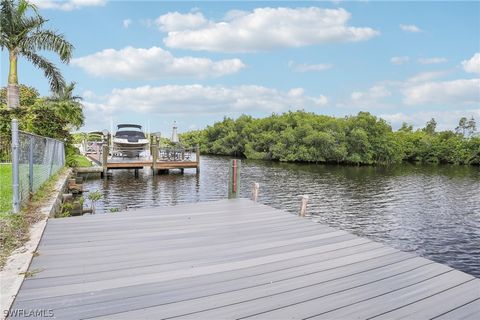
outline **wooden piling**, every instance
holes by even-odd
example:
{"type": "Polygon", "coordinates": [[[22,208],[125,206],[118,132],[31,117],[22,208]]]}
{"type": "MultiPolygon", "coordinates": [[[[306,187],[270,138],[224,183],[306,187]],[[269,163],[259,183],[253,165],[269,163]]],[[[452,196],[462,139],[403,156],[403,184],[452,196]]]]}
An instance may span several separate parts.
{"type": "Polygon", "coordinates": [[[103,172],[102,177],[107,177],[108,165],[109,147],[108,145],[103,145],[102,148],[102,162],[103,172]]]}
{"type": "Polygon", "coordinates": [[[301,195],[301,201],[300,212],[300,216],[305,217],[307,210],[307,206],[309,198],[309,196],[307,195],[301,195]]]}
{"type": "Polygon", "coordinates": [[[256,202],[258,201],[259,189],[259,183],[255,182],[254,183],[252,189],[252,199],[255,203],[256,202]]]}
{"type": "Polygon", "coordinates": [[[241,160],[237,159],[234,159],[230,161],[229,172],[228,195],[228,199],[238,198],[240,194],[241,179],[240,178],[241,160]]]}
{"type": "Polygon", "coordinates": [[[196,173],[199,173],[200,171],[200,148],[198,144],[197,144],[195,148],[196,152],[196,163],[197,161],[196,173]]]}
{"type": "Polygon", "coordinates": [[[151,146],[152,160],[152,170],[154,175],[156,175],[158,172],[157,166],[158,154],[158,146],[155,142],[155,144],[151,146]]]}
{"type": "Polygon", "coordinates": [[[154,144],[155,138],[153,135],[150,135],[149,141],[150,143],[150,149],[149,147],[150,151],[149,149],[151,155],[153,155],[153,153],[152,148],[155,143],[154,144]]]}

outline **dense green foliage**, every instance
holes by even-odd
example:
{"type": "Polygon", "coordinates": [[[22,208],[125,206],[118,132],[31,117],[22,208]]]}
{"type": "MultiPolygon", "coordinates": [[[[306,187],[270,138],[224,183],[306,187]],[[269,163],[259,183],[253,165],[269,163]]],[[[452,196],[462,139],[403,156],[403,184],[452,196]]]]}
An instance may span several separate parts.
{"type": "Polygon", "coordinates": [[[202,130],[193,131],[182,134],[180,138],[183,144],[187,146],[200,145],[202,153],[245,157],[251,159],[259,159],[300,162],[350,164],[361,165],[398,163],[402,161],[433,163],[480,164],[480,137],[476,136],[465,137],[463,133],[449,131],[435,132],[436,126],[434,119],[427,123],[426,128],[414,131],[411,126],[405,125],[395,133],[387,122],[363,111],[354,116],[338,118],[301,111],[296,111],[257,119],[244,115],[235,120],[228,118],[202,130]]]}
{"type": "Polygon", "coordinates": [[[5,105],[6,95],[6,88],[0,89],[0,144],[8,144],[11,138],[11,120],[15,118],[19,120],[19,126],[21,130],[56,139],[66,142],[67,164],[74,159],[77,151],[72,145],[72,137],[69,131],[83,123],[84,116],[81,104],[80,105],[76,99],[73,103],[69,103],[66,98],[59,99],[58,94],[52,98],[42,98],[36,89],[24,85],[20,85],[20,105],[18,108],[10,109],[5,105]]]}

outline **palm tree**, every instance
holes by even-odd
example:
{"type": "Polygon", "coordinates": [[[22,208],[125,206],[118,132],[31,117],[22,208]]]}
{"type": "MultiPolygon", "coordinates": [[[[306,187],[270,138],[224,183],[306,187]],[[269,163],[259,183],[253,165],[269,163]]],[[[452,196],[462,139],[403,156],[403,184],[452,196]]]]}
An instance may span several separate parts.
{"type": "Polygon", "coordinates": [[[41,50],[53,51],[58,54],[62,62],[69,63],[73,49],[73,45],[66,41],[64,36],[54,31],[43,28],[47,20],[40,16],[35,6],[24,0],[0,0],[0,49],[8,49],[10,66],[9,71],[7,93],[7,104],[9,108],[14,108],[19,106],[19,94],[17,68],[18,57],[22,56],[44,72],[45,76],[49,81],[51,89],[54,93],[59,90],[66,84],[58,68],[52,62],[36,53],[41,50]]]}
{"type": "Polygon", "coordinates": [[[84,121],[83,106],[81,103],[82,98],[79,96],[75,96],[73,92],[75,88],[76,82],[71,82],[70,84],[66,85],[59,90],[54,92],[53,96],[46,100],[48,104],[54,108],[56,114],[61,118],[67,121],[70,127],[64,129],[70,130],[73,129],[79,129],[83,125],[84,121]]]}

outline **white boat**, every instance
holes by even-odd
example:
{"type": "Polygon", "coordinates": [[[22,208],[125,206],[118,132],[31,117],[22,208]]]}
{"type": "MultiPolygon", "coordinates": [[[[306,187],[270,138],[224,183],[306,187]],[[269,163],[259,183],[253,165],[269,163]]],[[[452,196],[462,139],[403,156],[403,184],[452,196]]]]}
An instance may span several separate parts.
{"type": "Polygon", "coordinates": [[[126,157],[138,157],[147,147],[149,142],[142,130],[142,126],[133,124],[120,124],[117,126],[117,130],[113,138],[113,142],[114,154],[126,157]]]}

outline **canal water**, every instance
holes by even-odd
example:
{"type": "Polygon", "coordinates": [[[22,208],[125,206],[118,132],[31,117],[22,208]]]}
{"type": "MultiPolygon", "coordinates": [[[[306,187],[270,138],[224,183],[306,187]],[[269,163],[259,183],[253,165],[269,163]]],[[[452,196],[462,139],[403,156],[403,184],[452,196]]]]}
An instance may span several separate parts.
{"type": "MultiPolygon", "coordinates": [[[[421,256],[446,264],[480,278],[480,167],[456,166],[414,165],[408,164],[385,167],[358,167],[280,163],[263,161],[243,160],[241,169],[242,197],[249,197],[252,182],[260,182],[260,202],[278,208],[298,213],[300,202],[298,195],[305,194],[310,195],[309,212],[320,222],[377,241],[385,243],[400,250],[414,252],[421,256]]],[[[149,170],[142,170],[136,179],[132,170],[118,170],[107,180],[87,175],[86,188],[91,191],[99,190],[104,197],[96,205],[97,214],[108,213],[120,210],[224,199],[227,195],[227,179],[229,158],[221,157],[202,156],[201,173],[197,176],[194,170],[185,170],[184,175],[174,171],[167,175],[153,176],[149,170]]]]}

